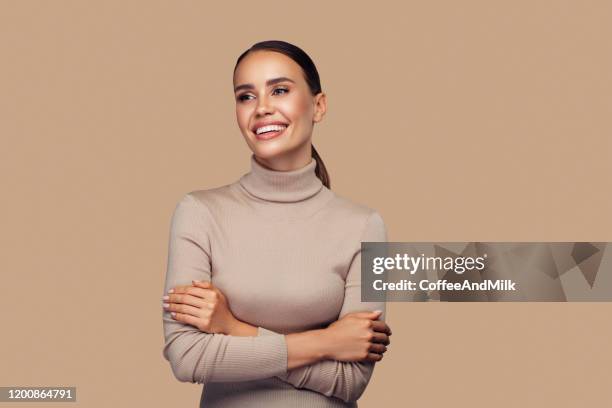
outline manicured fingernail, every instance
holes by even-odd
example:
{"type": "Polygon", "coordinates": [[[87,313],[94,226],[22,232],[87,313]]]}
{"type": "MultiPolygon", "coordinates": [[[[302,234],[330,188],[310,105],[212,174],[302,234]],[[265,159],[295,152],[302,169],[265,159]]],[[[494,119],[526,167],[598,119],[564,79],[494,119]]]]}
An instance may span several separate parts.
{"type": "Polygon", "coordinates": [[[171,312],[171,314],[174,318],[176,315],[176,313],[175,312],[171,312]]]}
{"type": "Polygon", "coordinates": [[[169,300],[169,296],[165,295],[165,297],[164,295],[162,299],[165,300],[169,300]]]}
{"type": "Polygon", "coordinates": [[[192,280],[192,283],[195,283],[193,284],[197,283],[201,283],[201,281],[197,280],[192,280]]]}
{"type": "Polygon", "coordinates": [[[375,310],[374,313],[380,314],[383,312],[380,310],[375,310]]]}
{"type": "Polygon", "coordinates": [[[168,303],[164,303],[163,306],[164,308],[168,308],[169,306],[169,304],[168,303]]]}
{"type": "Polygon", "coordinates": [[[167,292],[170,293],[174,293],[174,289],[171,289],[167,292]]]}

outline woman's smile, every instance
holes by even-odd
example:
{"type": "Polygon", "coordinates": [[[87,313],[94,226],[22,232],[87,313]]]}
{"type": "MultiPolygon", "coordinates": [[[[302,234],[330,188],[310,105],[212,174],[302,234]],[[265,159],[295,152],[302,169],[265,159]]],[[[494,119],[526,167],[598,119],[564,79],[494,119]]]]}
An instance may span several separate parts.
{"type": "Polygon", "coordinates": [[[286,125],[272,124],[270,125],[262,126],[257,128],[255,132],[255,136],[257,140],[269,140],[277,137],[284,134],[288,126],[286,125]]]}

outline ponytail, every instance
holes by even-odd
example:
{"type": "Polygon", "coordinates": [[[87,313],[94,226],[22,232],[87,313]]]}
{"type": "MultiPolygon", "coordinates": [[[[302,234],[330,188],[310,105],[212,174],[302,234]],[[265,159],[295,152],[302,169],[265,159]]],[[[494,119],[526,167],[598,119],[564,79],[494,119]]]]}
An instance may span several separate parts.
{"type": "Polygon", "coordinates": [[[316,163],[315,172],[316,176],[320,179],[325,187],[330,188],[330,181],[329,176],[323,161],[313,145],[312,145],[312,156],[316,163]]]}

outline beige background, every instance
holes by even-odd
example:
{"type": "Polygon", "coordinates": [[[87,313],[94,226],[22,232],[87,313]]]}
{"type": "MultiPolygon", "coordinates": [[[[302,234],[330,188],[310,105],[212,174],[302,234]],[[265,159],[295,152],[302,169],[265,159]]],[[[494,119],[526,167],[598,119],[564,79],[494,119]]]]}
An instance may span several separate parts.
{"type": "MultiPolygon", "coordinates": [[[[227,2],[221,7],[202,1],[6,1],[0,1],[0,151],[2,271],[0,385],[77,386],[78,403],[69,406],[197,406],[201,386],[177,381],[162,356],[161,304],[171,211],[184,192],[231,183],[248,170],[249,151],[235,123],[231,76],[236,57],[254,41],[283,38],[304,48],[316,62],[329,100],[328,116],[315,130],[314,141],[330,172],[333,191],[381,211],[393,241],[612,241],[611,151],[612,61],[610,50],[612,3],[605,1],[509,1],[333,2],[227,2]]],[[[448,406],[461,407],[600,407],[612,404],[611,303],[573,304],[393,304],[388,305],[393,342],[360,403],[362,407],[448,406]]]]}

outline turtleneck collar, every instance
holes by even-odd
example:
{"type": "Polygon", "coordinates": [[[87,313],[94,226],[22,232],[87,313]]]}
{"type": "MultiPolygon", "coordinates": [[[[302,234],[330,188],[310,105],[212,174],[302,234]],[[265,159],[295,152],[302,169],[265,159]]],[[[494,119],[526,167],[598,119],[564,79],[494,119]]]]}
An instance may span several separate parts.
{"type": "Polygon", "coordinates": [[[250,157],[251,171],[240,178],[239,182],[248,192],[254,196],[267,201],[282,202],[295,202],[307,199],[318,193],[324,185],[315,173],[316,162],[313,158],[306,166],[295,170],[287,171],[278,171],[269,169],[264,167],[255,160],[254,153],[250,157]]]}

